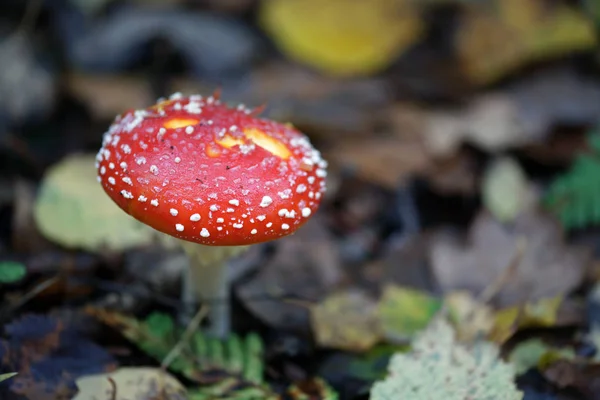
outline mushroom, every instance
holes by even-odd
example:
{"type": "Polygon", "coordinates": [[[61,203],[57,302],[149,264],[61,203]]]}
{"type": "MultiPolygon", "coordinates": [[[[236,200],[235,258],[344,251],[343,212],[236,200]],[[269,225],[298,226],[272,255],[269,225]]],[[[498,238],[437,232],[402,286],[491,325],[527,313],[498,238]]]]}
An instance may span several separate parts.
{"type": "Polygon", "coordinates": [[[179,239],[190,260],[189,275],[184,279],[183,298],[188,303],[194,300],[211,301],[209,333],[222,337],[228,334],[230,323],[226,260],[240,254],[250,245],[271,241],[293,233],[307,221],[318,208],[326,188],[327,163],[306,137],[292,126],[257,117],[260,111],[248,109],[243,105],[233,108],[221,103],[218,93],[205,98],[199,95],[184,96],[177,93],[144,110],[130,110],[117,117],[103,137],[102,147],[97,155],[98,180],[112,200],[127,213],[155,229],[179,239]]]}

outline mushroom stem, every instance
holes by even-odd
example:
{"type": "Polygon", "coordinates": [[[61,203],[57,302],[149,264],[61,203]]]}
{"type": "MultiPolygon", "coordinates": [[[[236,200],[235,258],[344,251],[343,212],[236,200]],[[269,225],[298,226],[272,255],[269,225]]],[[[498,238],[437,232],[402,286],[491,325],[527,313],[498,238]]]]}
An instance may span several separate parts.
{"type": "Polygon", "coordinates": [[[189,310],[189,306],[196,305],[197,301],[206,302],[209,306],[209,316],[210,324],[208,333],[216,337],[224,338],[230,333],[230,313],[227,260],[240,254],[246,250],[248,246],[208,246],[186,241],[181,241],[183,248],[189,259],[189,266],[187,275],[183,279],[183,289],[182,298],[186,306],[184,313],[189,310]]]}

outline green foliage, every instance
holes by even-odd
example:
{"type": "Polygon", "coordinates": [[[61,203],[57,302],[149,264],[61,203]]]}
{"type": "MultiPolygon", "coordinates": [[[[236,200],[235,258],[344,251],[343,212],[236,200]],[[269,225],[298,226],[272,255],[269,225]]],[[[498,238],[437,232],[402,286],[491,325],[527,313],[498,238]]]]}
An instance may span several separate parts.
{"type": "Polygon", "coordinates": [[[427,326],[431,319],[440,309],[442,305],[442,301],[425,292],[406,287],[391,285],[387,285],[384,290],[379,306],[379,313],[385,337],[391,342],[402,343],[412,338],[416,334],[427,326]]]}
{"type": "Polygon", "coordinates": [[[497,220],[503,223],[511,223],[521,213],[527,204],[529,189],[527,177],[521,167],[514,159],[507,157],[502,157],[493,161],[486,171],[482,184],[482,199],[485,206],[497,220]]]}
{"type": "Polygon", "coordinates": [[[524,373],[531,368],[539,366],[540,362],[549,359],[555,360],[566,359],[570,360],[575,358],[575,353],[570,349],[558,349],[551,347],[538,338],[533,338],[519,343],[512,351],[509,357],[509,361],[515,366],[516,373],[520,374],[524,373]]]}
{"type": "MultiPolygon", "coordinates": [[[[230,335],[226,340],[222,340],[210,337],[200,331],[196,331],[177,357],[176,356],[168,368],[174,372],[180,373],[190,379],[203,384],[202,388],[193,391],[192,399],[227,398],[244,399],[255,398],[268,399],[274,395],[263,381],[263,343],[258,335],[252,334],[242,338],[234,334],[230,335]]],[[[183,330],[175,325],[169,316],[161,313],[153,313],[143,321],[129,320],[133,328],[126,335],[145,352],[161,362],[177,344],[183,334],[183,330]]]]}
{"type": "Polygon", "coordinates": [[[411,352],[405,353],[398,353],[393,356],[388,367],[388,377],[372,386],[371,400],[394,400],[398,399],[425,400],[431,399],[462,400],[466,399],[479,400],[495,399],[520,400],[524,396],[515,388],[513,367],[499,359],[499,348],[490,342],[479,341],[468,347],[457,342],[455,332],[447,321],[438,316],[424,331],[413,340],[411,352]]]}
{"type": "Polygon", "coordinates": [[[26,269],[24,265],[20,263],[16,262],[8,261],[0,262],[0,283],[14,283],[20,281],[26,274],[26,269]]]}
{"type": "Polygon", "coordinates": [[[0,382],[2,382],[13,377],[17,375],[19,373],[14,372],[12,373],[8,373],[0,374],[0,382]]]}
{"type": "Polygon", "coordinates": [[[579,155],[568,172],[560,176],[552,183],[547,192],[544,199],[544,205],[559,217],[564,227],[568,229],[581,228],[594,224],[600,223],[600,167],[600,131],[596,130],[589,135],[588,141],[591,152],[579,155]]]}
{"type": "MultiPolygon", "coordinates": [[[[280,399],[279,395],[264,381],[263,342],[257,334],[250,334],[244,337],[231,333],[227,339],[219,339],[211,337],[200,331],[196,331],[168,366],[169,370],[182,375],[199,384],[188,391],[188,400],[203,400],[216,399],[245,400],[258,399],[263,400],[280,399]]],[[[177,326],[169,315],[155,312],[142,321],[119,314],[90,308],[88,311],[104,322],[119,330],[143,351],[161,363],[179,343],[185,329],[177,326]]],[[[311,397],[311,399],[336,400],[330,393],[335,392],[323,382],[315,384],[324,386],[320,392],[324,397],[311,397]]],[[[292,397],[302,399],[294,395],[305,394],[297,387],[292,397]]]]}

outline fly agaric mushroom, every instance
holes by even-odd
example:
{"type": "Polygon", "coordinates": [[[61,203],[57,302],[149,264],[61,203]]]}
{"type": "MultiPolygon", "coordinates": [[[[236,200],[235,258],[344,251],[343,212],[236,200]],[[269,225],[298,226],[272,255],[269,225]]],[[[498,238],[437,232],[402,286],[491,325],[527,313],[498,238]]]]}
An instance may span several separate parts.
{"type": "Polygon", "coordinates": [[[325,182],[327,163],[304,135],[291,126],[258,117],[258,112],[244,107],[230,108],[220,102],[217,94],[206,98],[199,95],[185,96],[178,93],[144,110],[130,110],[117,117],[104,136],[102,147],[97,156],[98,179],[105,191],[118,206],[132,216],[157,230],[182,240],[182,245],[190,259],[189,276],[184,281],[184,300],[189,301],[199,297],[203,300],[220,299],[210,308],[211,333],[222,337],[229,332],[229,315],[226,260],[241,253],[250,245],[270,241],[294,233],[317,210],[326,187],[325,182]]]}

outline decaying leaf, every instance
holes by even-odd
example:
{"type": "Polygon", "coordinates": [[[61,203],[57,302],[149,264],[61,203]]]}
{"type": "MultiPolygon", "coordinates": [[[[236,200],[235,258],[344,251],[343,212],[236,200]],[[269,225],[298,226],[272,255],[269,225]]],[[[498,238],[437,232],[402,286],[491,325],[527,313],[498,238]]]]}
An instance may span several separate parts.
{"type": "Polygon", "coordinates": [[[296,234],[277,240],[274,253],[261,268],[257,275],[236,287],[237,292],[247,308],[262,320],[274,327],[310,331],[309,310],[291,301],[287,302],[286,298],[312,302],[317,302],[326,297],[329,292],[339,284],[343,276],[339,251],[333,243],[333,235],[326,227],[323,220],[318,215],[309,220],[296,234]]]}
{"type": "Polygon", "coordinates": [[[488,338],[498,343],[503,343],[519,329],[533,327],[549,327],[557,325],[557,320],[560,308],[564,298],[562,295],[557,297],[543,298],[518,305],[501,309],[496,312],[494,320],[494,326],[488,338]]]}
{"type": "Polygon", "coordinates": [[[352,351],[363,351],[369,349],[381,339],[381,330],[377,313],[377,303],[360,290],[348,290],[329,295],[325,300],[311,307],[311,321],[316,340],[321,346],[330,347],[352,351]]]}
{"type": "Polygon", "coordinates": [[[457,342],[455,333],[448,322],[437,316],[423,332],[416,336],[412,343],[412,350],[406,353],[399,353],[393,356],[388,367],[389,374],[386,379],[375,383],[371,391],[371,400],[410,399],[432,399],[463,400],[467,398],[478,400],[490,399],[519,400],[523,398],[523,394],[517,390],[514,382],[515,374],[513,366],[502,361],[499,357],[499,349],[493,344],[483,341],[479,341],[468,347],[457,342]]]}
{"type": "Polygon", "coordinates": [[[506,94],[499,92],[489,93],[475,98],[464,108],[457,111],[441,111],[435,110],[426,112],[424,139],[429,151],[436,156],[448,156],[454,154],[463,142],[469,142],[491,152],[495,152],[531,142],[535,139],[531,132],[525,130],[517,104],[506,94]]]}
{"type": "Polygon", "coordinates": [[[520,343],[512,350],[509,356],[509,361],[514,365],[516,374],[521,374],[533,367],[537,367],[539,362],[545,357],[551,357],[554,359],[571,359],[575,358],[575,354],[572,349],[564,348],[565,349],[554,348],[545,343],[541,339],[533,338],[520,343]]]}
{"type": "Polygon", "coordinates": [[[568,293],[580,284],[589,265],[590,255],[589,250],[565,244],[561,226],[549,216],[539,211],[530,211],[517,218],[512,226],[508,227],[500,223],[487,212],[483,211],[475,220],[469,231],[466,244],[460,243],[453,237],[446,235],[438,235],[433,242],[431,252],[432,268],[438,283],[445,292],[464,289],[474,293],[481,293],[489,284],[509,273],[493,302],[502,308],[544,298],[553,297],[568,293]]]}
{"type": "Polygon", "coordinates": [[[598,378],[600,375],[600,364],[591,364],[584,361],[570,360],[560,359],[543,368],[543,374],[545,378],[559,388],[575,388],[580,394],[580,398],[587,399],[597,399],[600,387],[600,381],[598,378]]]}
{"type": "Polygon", "coordinates": [[[309,400],[313,399],[324,400],[338,400],[339,396],[323,379],[319,378],[304,381],[294,384],[288,388],[287,393],[291,398],[293,400],[309,400]]]}
{"type": "Polygon", "coordinates": [[[464,18],[456,37],[456,45],[465,73],[477,84],[487,84],[530,62],[557,57],[592,49],[596,46],[597,39],[592,22],[573,7],[557,3],[550,8],[541,0],[495,0],[492,6],[475,2],[469,2],[464,18]]]}
{"type": "Polygon", "coordinates": [[[389,285],[384,288],[383,294],[379,306],[379,313],[384,335],[387,339],[393,342],[403,342],[409,340],[418,332],[425,328],[429,323],[434,315],[438,312],[442,305],[442,301],[424,292],[406,287],[401,287],[393,285],[389,285]]]}
{"type": "Polygon", "coordinates": [[[348,76],[370,74],[382,70],[419,38],[423,30],[423,24],[412,7],[408,2],[395,0],[377,0],[366,2],[350,0],[329,0],[325,2],[318,0],[266,0],[261,3],[260,16],[260,23],[283,51],[292,58],[320,69],[332,75],[348,76]]]}
{"type": "Polygon", "coordinates": [[[34,217],[40,231],[52,241],[69,248],[79,248],[94,252],[105,250],[120,251],[125,249],[150,243],[157,235],[154,231],[123,212],[106,195],[96,179],[95,159],[93,155],[73,154],[49,169],[41,186],[34,210],[34,217]]]}
{"type": "Polygon", "coordinates": [[[77,380],[78,393],[72,400],[144,400],[160,398],[162,400],[187,400],[186,389],[179,381],[169,374],[158,368],[144,367],[124,367],[110,373],[83,376],[77,380]]]}
{"type": "Polygon", "coordinates": [[[100,373],[113,370],[116,365],[110,353],[83,337],[67,320],[44,315],[28,314],[4,327],[9,338],[0,340],[0,369],[19,372],[7,381],[8,390],[29,400],[51,400],[71,398],[76,391],[75,380],[82,375],[100,373]]]}
{"type": "Polygon", "coordinates": [[[478,338],[485,337],[491,330],[494,324],[494,311],[487,305],[477,301],[472,294],[466,291],[458,291],[449,293],[445,296],[444,303],[448,310],[449,317],[456,331],[457,339],[462,342],[470,342],[478,338]]]}

